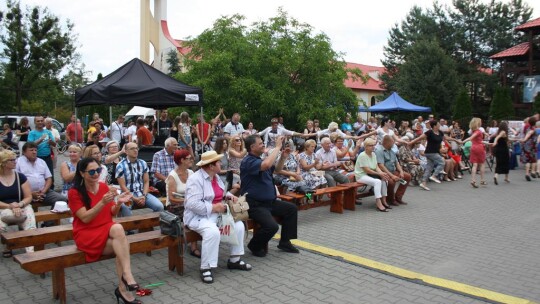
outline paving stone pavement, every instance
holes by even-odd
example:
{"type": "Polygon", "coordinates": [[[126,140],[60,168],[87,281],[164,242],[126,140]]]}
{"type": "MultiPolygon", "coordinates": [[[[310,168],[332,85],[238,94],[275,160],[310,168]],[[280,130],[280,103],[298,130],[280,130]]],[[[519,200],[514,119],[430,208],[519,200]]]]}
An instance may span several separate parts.
{"type": "MultiPolygon", "coordinates": [[[[363,198],[364,204],[355,211],[347,211],[343,214],[330,213],[327,206],[299,212],[299,239],[409,270],[535,301],[540,301],[540,237],[537,232],[540,227],[540,200],[536,197],[540,179],[525,182],[522,170],[511,171],[512,183],[493,186],[491,174],[487,188],[471,189],[466,176],[464,180],[436,185],[430,184],[432,191],[428,192],[415,188],[409,188],[405,197],[410,205],[397,207],[387,213],[375,212],[373,198],[363,198]]],[[[229,271],[226,267],[226,249],[223,245],[220,257],[220,267],[215,271],[215,284],[203,284],[198,275],[198,259],[186,255],[184,277],[168,271],[166,250],[154,251],[151,258],[143,254],[132,255],[133,272],[141,285],[163,282],[151,295],[140,298],[146,303],[380,303],[484,303],[478,299],[378,272],[314,252],[303,250],[299,255],[280,252],[276,247],[277,241],[271,241],[269,255],[264,258],[256,258],[247,253],[245,259],[255,267],[251,272],[229,271]]],[[[68,303],[115,303],[113,292],[117,284],[112,260],[66,269],[66,278],[68,303]]],[[[4,292],[0,294],[0,303],[52,303],[50,275],[42,279],[23,270],[10,259],[2,259],[0,266],[0,286],[4,292]]]]}

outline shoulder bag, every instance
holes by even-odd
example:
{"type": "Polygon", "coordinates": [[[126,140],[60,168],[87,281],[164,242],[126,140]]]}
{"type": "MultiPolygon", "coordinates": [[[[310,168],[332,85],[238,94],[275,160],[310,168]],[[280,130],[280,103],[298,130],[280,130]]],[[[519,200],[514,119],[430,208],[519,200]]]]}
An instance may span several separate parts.
{"type": "MultiPolygon", "coordinates": [[[[5,209],[1,211],[1,216],[0,220],[8,225],[18,225],[24,222],[27,218],[27,217],[23,209],[20,216],[15,216],[15,215],[11,209],[5,209]]],[[[20,183],[19,175],[16,171],[15,173],[17,182],[18,190],[18,198],[19,198],[18,202],[22,201],[21,200],[21,196],[20,183]]]]}
{"type": "Polygon", "coordinates": [[[248,193],[243,194],[245,195],[240,196],[236,202],[234,202],[231,200],[227,200],[226,202],[229,207],[231,213],[233,217],[235,222],[238,221],[246,221],[249,217],[248,212],[249,208],[249,204],[246,200],[246,196],[248,193]]]}
{"type": "Polygon", "coordinates": [[[183,237],[184,233],[183,224],[182,219],[178,216],[168,211],[162,211],[159,218],[160,222],[160,228],[162,234],[167,235],[174,237],[183,237]]]}

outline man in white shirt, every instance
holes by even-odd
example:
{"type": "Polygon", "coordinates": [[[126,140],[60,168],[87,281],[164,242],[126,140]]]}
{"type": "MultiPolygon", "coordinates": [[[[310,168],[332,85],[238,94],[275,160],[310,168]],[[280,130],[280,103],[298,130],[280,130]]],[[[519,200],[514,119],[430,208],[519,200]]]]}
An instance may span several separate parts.
{"type": "Polygon", "coordinates": [[[224,133],[224,137],[228,139],[232,136],[239,134],[242,134],[244,131],[243,125],[240,122],[240,114],[238,113],[234,113],[230,122],[224,127],[223,131],[224,133]]]}
{"type": "Polygon", "coordinates": [[[318,150],[315,154],[315,156],[319,161],[316,166],[317,170],[325,171],[325,177],[327,181],[329,187],[333,187],[337,184],[348,183],[349,181],[347,177],[339,172],[338,170],[341,164],[337,159],[335,150],[331,149],[331,141],[329,137],[325,137],[321,139],[321,144],[322,148],[318,150]]]}
{"type": "Polygon", "coordinates": [[[449,135],[450,132],[449,127],[447,124],[447,121],[445,119],[441,118],[439,123],[440,123],[439,131],[440,131],[446,135],[449,135]]]}
{"type": "Polygon", "coordinates": [[[109,129],[109,138],[119,143],[120,145],[120,149],[122,149],[122,147],[125,142],[125,127],[123,126],[124,120],[124,115],[119,115],[116,121],[114,121],[111,125],[109,129]]]}
{"type": "Polygon", "coordinates": [[[127,139],[127,142],[137,142],[137,137],[136,133],[137,129],[136,125],[134,121],[130,121],[129,124],[129,126],[125,132],[124,135],[127,139]]]}
{"type": "MultiPolygon", "coordinates": [[[[23,146],[22,154],[17,160],[16,171],[25,175],[29,182],[31,189],[33,201],[42,202],[48,206],[54,207],[54,204],[58,201],[67,201],[66,197],[52,190],[51,187],[53,184],[52,175],[45,161],[37,157],[37,144],[34,142],[26,142],[23,146]]],[[[55,222],[46,222],[42,226],[52,226],[55,222]]]]}

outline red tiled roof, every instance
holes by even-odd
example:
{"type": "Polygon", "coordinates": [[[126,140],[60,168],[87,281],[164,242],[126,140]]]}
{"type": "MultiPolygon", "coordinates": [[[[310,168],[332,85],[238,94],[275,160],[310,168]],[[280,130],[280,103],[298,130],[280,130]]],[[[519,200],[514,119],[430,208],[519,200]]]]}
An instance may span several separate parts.
{"type": "Polygon", "coordinates": [[[529,44],[528,42],[524,42],[520,44],[500,52],[494,55],[490,56],[491,59],[501,59],[505,58],[510,57],[522,56],[527,54],[529,50],[529,44]]]}
{"type": "Polygon", "coordinates": [[[536,19],[529,21],[523,24],[516,27],[515,28],[514,30],[520,31],[524,31],[528,29],[536,28],[540,28],[540,18],[536,18],[536,19]]]}
{"type": "Polygon", "coordinates": [[[385,68],[383,67],[370,66],[361,64],[347,62],[345,67],[350,69],[357,68],[361,70],[365,74],[369,75],[369,73],[375,73],[379,76],[374,76],[377,78],[369,77],[368,82],[364,84],[360,79],[355,80],[350,76],[344,81],[345,87],[352,89],[366,90],[375,91],[386,91],[381,87],[382,83],[380,76],[385,72],[385,68]]]}
{"type": "Polygon", "coordinates": [[[177,39],[175,40],[179,45],[179,47],[177,47],[178,51],[184,56],[191,52],[192,47],[188,47],[184,46],[185,41],[177,39]]]}

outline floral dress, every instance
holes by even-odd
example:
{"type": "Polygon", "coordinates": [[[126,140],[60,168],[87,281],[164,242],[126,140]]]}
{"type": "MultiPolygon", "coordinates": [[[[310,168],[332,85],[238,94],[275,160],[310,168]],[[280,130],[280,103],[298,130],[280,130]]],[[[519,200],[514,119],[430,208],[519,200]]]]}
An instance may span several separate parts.
{"type": "Polygon", "coordinates": [[[399,148],[398,159],[405,172],[407,172],[411,175],[411,179],[417,183],[420,183],[424,173],[424,169],[419,163],[418,165],[411,162],[415,159],[413,151],[407,147],[403,145],[399,148]]]}
{"type": "MultiPolygon", "coordinates": [[[[276,174],[276,179],[282,183],[280,184],[288,187],[288,191],[295,191],[297,187],[302,186],[308,186],[305,180],[299,181],[292,181],[289,176],[282,175],[278,174],[276,174]]],[[[285,160],[283,168],[284,171],[293,172],[297,172],[297,170],[299,166],[299,164],[297,160],[293,154],[289,154],[288,158],[285,160]]],[[[316,188],[314,188],[309,187],[314,190],[316,188]]]]}
{"type": "MultiPolygon", "coordinates": [[[[328,183],[327,182],[324,176],[316,176],[311,173],[313,171],[318,171],[314,168],[311,168],[311,169],[307,171],[302,168],[301,169],[301,175],[302,177],[305,181],[307,186],[311,188],[311,189],[315,189],[322,185],[326,185],[328,183]]],[[[300,154],[299,153],[298,158],[299,160],[304,159],[308,165],[310,165],[315,162],[315,156],[314,154],[308,155],[304,152],[300,154]]]]}
{"type": "MultiPolygon", "coordinates": [[[[536,155],[537,151],[536,148],[536,143],[538,134],[534,131],[533,133],[529,138],[528,140],[523,143],[522,142],[522,147],[521,162],[525,164],[528,163],[535,163],[537,160],[536,155]]],[[[524,132],[525,134],[530,130],[526,130],[528,131],[524,132]]]]}

